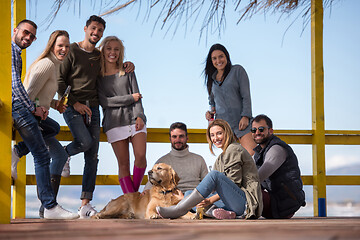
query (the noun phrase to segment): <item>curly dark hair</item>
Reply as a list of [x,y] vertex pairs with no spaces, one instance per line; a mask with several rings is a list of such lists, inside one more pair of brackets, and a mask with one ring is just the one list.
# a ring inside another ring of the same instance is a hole
[[92,17],[91,15],[87,21],[86,20],[86,24],[87,28],[92,22],[97,22],[103,25],[105,30],[106,26],[106,23],[104,19],[96,15],[92,15]]

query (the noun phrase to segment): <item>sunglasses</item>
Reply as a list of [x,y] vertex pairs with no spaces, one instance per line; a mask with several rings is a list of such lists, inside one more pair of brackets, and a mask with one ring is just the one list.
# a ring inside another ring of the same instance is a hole
[[29,31],[28,30],[19,28],[21,30],[22,30],[25,35],[30,36],[30,40],[33,41],[35,41],[37,39],[35,35]]
[[270,127],[264,127],[262,126],[258,128],[253,127],[252,129],[251,127],[251,132],[254,133],[256,133],[257,130],[259,130],[259,132],[264,132],[265,129]]

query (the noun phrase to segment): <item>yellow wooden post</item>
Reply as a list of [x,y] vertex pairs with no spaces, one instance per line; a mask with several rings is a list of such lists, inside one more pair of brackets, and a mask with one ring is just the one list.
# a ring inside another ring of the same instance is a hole
[[[18,179],[14,183],[13,191],[13,195],[12,214],[13,218],[25,218],[26,208],[26,158],[25,156],[19,161],[17,169],[18,175]],[[13,0],[13,14],[14,18],[13,21],[14,27],[22,20],[26,18],[26,0]],[[26,52],[25,48],[22,52],[22,60],[23,64],[22,79],[23,81],[26,71]],[[16,140],[17,141],[21,138],[17,137]]]
[[10,223],[11,205],[11,136],[12,130],[11,99],[11,1],[0,1],[0,14],[2,18],[2,28],[0,32],[0,86],[1,84],[0,93],[1,104],[0,111],[0,140],[2,159],[0,166],[0,223],[5,224]]
[[324,81],[323,58],[323,6],[322,0],[311,0],[311,63],[312,73],[311,77],[312,81],[312,128],[314,132],[313,139],[313,176],[314,184],[313,188],[314,206],[314,216],[325,217],[326,215],[326,183],[325,160],[325,136],[324,113]]

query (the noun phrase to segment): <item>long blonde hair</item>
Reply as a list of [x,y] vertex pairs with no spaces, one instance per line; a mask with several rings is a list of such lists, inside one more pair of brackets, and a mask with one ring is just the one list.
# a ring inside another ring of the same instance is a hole
[[124,50],[125,52],[124,46],[122,42],[118,37],[114,36],[109,36],[105,38],[104,38],[102,42],[100,43],[99,48],[101,52],[101,75],[104,76],[106,71],[105,60],[104,53],[104,49],[109,42],[113,41],[117,41],[120,45],[120,51],[119,58],[116,63],[117,67],[119,70],[119,76],[124,75],[125,73],[123,65],[124,57]]
[[33,68],[34,65],[42,59],[48,56],[49,54],[52,50],[58,37],[63,36],[67,37],[69,40],[69,35],[67,31],[63,30],[57,30],[53,32],[52,32],[45,48],[38,58],[32,63],[28,71],[27,71],[25,79],[27,79],[28,78],[32,68]]
[[215,126],[217,126],[221,127],[224,131],[224,138],[225,140],[223,149],[223,153],[225,152],[227,148],[231,143],[236,142],[236,139],[232,130],[231,129],[230,125],[224,120],[222,119],[217,119],[215,120],[209,124],[207,130],[206,135],[209,146],[210,151],[214,156],[213,148],[214,146],[210,136],[210,129]]

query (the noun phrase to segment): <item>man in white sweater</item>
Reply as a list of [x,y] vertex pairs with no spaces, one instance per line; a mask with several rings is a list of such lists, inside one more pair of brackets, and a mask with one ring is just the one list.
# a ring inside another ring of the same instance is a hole
[[[171,145],[171,151],[167,154],[158,159],[155,164],[160,163],[165,163],[171,166],[177,173],[180,178],[179,182],[178,187],[183,193],[190,190],[190,192],[198,185],[208,172],[207,166],[202,156],[189,152],[189,146],[187,145],[188,137],[187,132],[187,128],[185,124],[180,122],[176,122],[171,125],[169,130],[169,134]],[[150,189],[152,185],[148,182],[146,185],[144,190]]]

